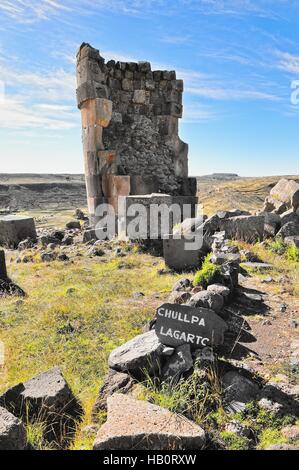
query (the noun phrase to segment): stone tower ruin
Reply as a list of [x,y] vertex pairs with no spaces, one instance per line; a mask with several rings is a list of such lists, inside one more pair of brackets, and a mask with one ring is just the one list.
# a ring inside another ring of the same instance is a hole
[[106,62],[98,51],[84,42],[77,53],[77,102],[82,118],[82,133],[84,160],[88,205],[91,221],[95,220],[96,207],[103,202],[111,203],[117,212],[117,196],[149,195],[155,193],[156,198],[159,193],[177,198],[185,196],[195,203],[196,187],[196,178],[188,178],[188,145],[178,137],[178,121],[182,116],[182,103],[183,81],[176,79],[176,71],[152,71],[150,62],[117,62],[113,60]]

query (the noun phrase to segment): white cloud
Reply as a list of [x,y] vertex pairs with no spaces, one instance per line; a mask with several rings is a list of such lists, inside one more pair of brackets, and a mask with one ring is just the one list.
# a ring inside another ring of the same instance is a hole
[[205,85],[194,87],[186,87],[185,91],[190,94],[213,100],[263,100],[278,101],[280,98],[273,94],[253,89],[239,89],[235,87],[213,87],[213,84],[211,82],[211,86]]
[[7,88],[11,87],[15,89],[21,88],[23,93],[26,89],[31,98],[38,99],[45,98],[51,101],[74,101],[75,97],[76,82],[75,77],[75,73],[68,73],[63,69],[59,69],[52,71],[41,72],[29,71],[23,71],[11,68],[4,63],[1,68],[0,80],[4,81]]
[[194,123],[198,122],[209,121],[216,118],[218,114],[212,109],[212,107],[198,103],[188,103],[184,105],[183,114],[183,120],[182,118],[183,123]]
[[14,129],[36,129],[59,130],[68,129],[79,125],[80,115],[76,108],[75,99],[75,93],[76,85],[74,73],[69,73],[62,69],[44,72],[22,71],[14,69],[4,61],[1,68],[0,82],[5,84],[5,91],[2,95],[2,99],[0,103],[0,127]]
[[79,122],[79,116],[77,117],[73,110],[63,106],[54,108],[49,107],[49,105],[35,105],[28,102],[27,98],[21,96],[7,95],[0,106],[0,127],[7,129],[41,129],[39,128],[50,130],[66,130],[77,126]]
[[59,14],[63,11],[70,11],[70,7],[65,4],[70,2],[64,2],[53,0],[1,0],[0,11],[16,21],[22,23],[31,23],[37,20],[44,20],[49,18],[50,16]]
[[297,74],[299,77],[299,56],[285,52],[277,51],[276,54],[279,58],[278,68],[281,70],[294,74]]

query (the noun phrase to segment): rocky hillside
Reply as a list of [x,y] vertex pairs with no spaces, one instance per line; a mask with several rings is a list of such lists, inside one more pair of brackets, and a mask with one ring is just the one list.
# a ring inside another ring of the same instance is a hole
[[299,182],[299,176],[279,176],[251,177],[245,178],[233,176],[231,178],[225,177],[221,178],[217,175],[197,177],[198,182],[199,198],[201,204],[203,204],[204,213],[211,215],[221,208],[223,210],[230,210],[234,208],[251,211],[255,211],[260,209],[266,196],[268,195],[272,187],[282,178],[293,179]]

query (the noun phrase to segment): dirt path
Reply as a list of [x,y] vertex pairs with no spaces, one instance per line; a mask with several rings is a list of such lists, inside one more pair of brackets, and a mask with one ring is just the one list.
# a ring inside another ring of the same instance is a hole
[[[246,359],[257,372],[267,375],[280,372],[285,373],[290,372],[290,364],[291,356],[299,362],[299,300],[292,296],[289,287],[287,278],[281,278],[279,283],[274,280],[268,283],[264,282],[257,276],[244,278],[241,282],[241,291],[252,293],[256,295],[261,295],[263,300],[249,303],[245,306],[241,306],[239,302],[234,303],[234,308],[238,309],[247,323],[251,333],[256,341],[246,345],[251,352]],[[298,375],[298,362],[297,364],[297,377]]]

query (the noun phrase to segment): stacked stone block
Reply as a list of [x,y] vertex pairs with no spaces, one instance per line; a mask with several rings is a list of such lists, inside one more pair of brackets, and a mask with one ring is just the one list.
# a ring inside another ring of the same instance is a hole
[[[131,194],[166,193],[172,196],[196,196],[196,184],[193,179],[188,178],[188,145],[181,141],[178,135],[178,119],[182,117],[182,103],[183,81],[177,79],[175,71],[152,71],[150,62],[118,62],[111,60],[105,63],[98,50],[83,42],[77,54],[77,102],[82,115],[82,128],[85,170],[89,211],[93,217],[96,206],[102,202],[115,203],[115,199],[118,195],[125,196]],[[124,177],[129,177],[131,181],[128,185]],[[117,192],[117,187],[121,188],[121,193]],[[106,178],[106,174],[114,176]]]

